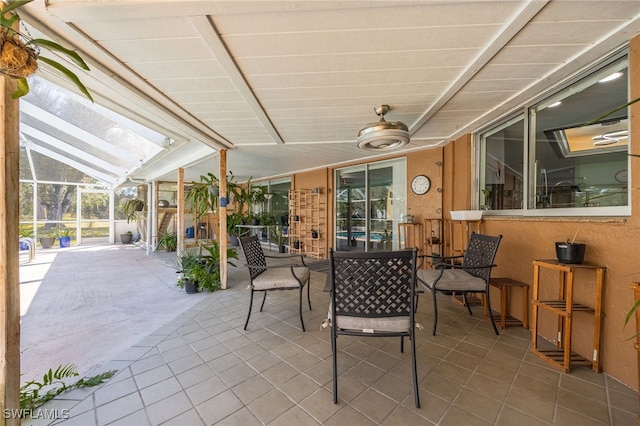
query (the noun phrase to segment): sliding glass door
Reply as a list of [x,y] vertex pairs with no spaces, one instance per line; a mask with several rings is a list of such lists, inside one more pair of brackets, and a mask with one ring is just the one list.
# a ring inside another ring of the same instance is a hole
[[404,159],[400,159],[357,166],[335,170],[335,239],[334,246],[336,250],[365,251],[389,251],[398,248],[397,226],[405,212],[406,200],[406,167]]

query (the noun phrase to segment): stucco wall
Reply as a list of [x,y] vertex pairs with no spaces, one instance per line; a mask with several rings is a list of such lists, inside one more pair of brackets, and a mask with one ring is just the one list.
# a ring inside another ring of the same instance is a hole
[[[640,214],[640,158],[630,157],[632,189],[631,196],[632,216],[612,218],[604,217],[537,218],[515,217],[487,217],[483,222],[482,232],[490,234],[502,234],[503,238],[496,261],[498,265],[492,276],[506,276],[531,284],[533,270],[532,263],[533,259],[547,259],[555,257],[555,241],[565,241],[578,231],[577,241],[587,243],[585,261],[606,267],[603,306],[604,318],[602,332],[601,361],[603,370],[615,378],[635,388],[639,388],[636,355],[633,341],[629,338],[635,334],[635,325],[633,321],[625,327],[624,322],[626,314],[634,302],[631,284],[640,281]],[[470,207],[471,191],[471,140],[468,135],[448,144],[444,149],[445,166],[443,172],[445,177],[444,214],[453,209],[466,209]],[[593,335],[593,316],[577,312],[573,330],[573,349],[587,359],[591,358]],[[629,69],[631,100],[640,97],[640,35],[631,40]],[[591,304],[593,300],[593,273],[580,273],[577,277],[578,299]],[[631,106],[631,153],[640,154],[640,143],[633,137],[640,134],[640,102]],[[555,318],[545,316],[542,320],[543,334],[550,339],[555,338]],[[519,291],[515,291],[511,299],[510,311],[518,318],[522,317]],[[555,280],[555,275],[544,279]]]
[[[630,157],[633,194],[631,196],[633,216],[612,218],[602,217],[534,218],[520,217],[487,217],[483,222],[482,232],[490,234],[502,234],[503,238],[496,261],[498,266],[493,275],[509,277],[531,284],[533,271],[532,263],[533,259],[549,259],[555,257],[555,242],[568,240],[578,231],[577,240],[587,244],[585,261],[607,267],[603,299],[603,318],[601,357],[603,371],[635,389],[639,388],[636,354],[631,336],[636,332],[634,322],[625,327],[624,322],[626,314],[634,302],[631,284],[640,280],[640,157]],[[448,217],[449,210],[470,208],[473,176],[471,166],[472,148],[470,135],[466,135],[442,148],[422,150],[407,154],[407,184],[416,174],[426,174],[431,180],[432,188],[426,195],[417,196],[407,188],[407,205],[420,223],[426,217]],[[318,186],[328,188],[327,193],[329,244],[332,240],[332,183],[333,169],[321,169],[295,175],[293,188],[312,188]],[[575,317],[572,348],[586,358],[591,359],[593,336],[593,316],[578,312]],[[629,69],[632,99],[640,97],[640,35],[631,41]],[[576,278],[577,301],[593,304],[593,274],[579,273]],[[640,143],[633,138],[640,133],[640,101],[631,107],[631,152],[640,155]],[[522,318],[521,293],[515,288],[511,297],[510,312],[517,318]],[[555,317],[542,317],[542,334],[551,340],[555,337]],[[553,281],[556,275],[542,278]],[[491,300],[497,301],[497,292]],[[436,188],[444,188],[440,194]],[[533,310],[529,305],[529,317]]]

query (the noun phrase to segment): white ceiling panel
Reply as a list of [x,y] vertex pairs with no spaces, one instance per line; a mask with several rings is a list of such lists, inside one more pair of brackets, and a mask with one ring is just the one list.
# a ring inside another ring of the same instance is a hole
[[[34,30],[78,49],[94,69],[89,75],[78,71],[100,103],[118,110],[185,145],[161,153],[134,173],[139,178],[154,178],[170,172],[171,167],[187,167],[186,174],[195,176],[212,163],[213,148],[229,147],[229,167],[237,175],[258,179],[376,156],[355,147],[357,132],[366,124],[378,120],[372,109],[379,103],[392,106],[386,119],[406,122],[413,131],[411,149],[444,145],[452,138],[486,125],[488,120],[509,111],[623,45],[640,27],[640,1],[458,1],[414,0],[386,2],[373,0],[351,1],[327,1],[106,0],[51,0],[24,5],[22,17]],[[45,68],[38,73],[45,78],[52,76]],[[208,146],[202,152],[193,146]]]
[[322,32],[348,29],[389,28],[438,27],[451,26],[455,27],[504,23],[523,5],[523,1],[507,1],[499,5],[478,1],[474,2],[396,1],[386,4],[376,1],[356,2],[358,1],[342,2],[323,1],[325,2],[315,2],[317,6],[306,10],[299,8],[300,2],[292,2],[300,10],[290,13],[266,13],[260,9],[252,13],[235,14],[231,11],[214,15],[221,34],[260,34],[289,31],[311,31]]
[[188,75],[192,78],[210,78],[216,76],[226,76],[224,70],[218,61],[214,59],[208,59],[206,60],[195,60],[187,61],[183,60],[177,61],[145,62],[129,62],[128,66],[141,75],[144,75],[146,79],[158,81],[158,80],[179,78],[184,75]]
[[116,40],[107,40],[99,43],[107,50],[116,53],[119,60],[125,63],[132,62],[154,62],[161,63],[165,61],[192,60],[199,60],[211,57],[211,53],[208,48],[207,44],[200,37],[184,37],[180,38],[148,39]]
[[109,20],[93,20],[86,22],[80,21],[76,21],[78,28],[85,32],[90,32],[93,39],[98,41],[115,40],[125,41],[130,40],[155,39],[180,39],[198,37],[198,33],[187,16],[163,17],[151,19],[127,19],[127,15],[122,15],[119,19]]
[[233,83],[227,76],[223,76],[212,78],[198,78],[190,76],[185,76],[182,78],[156,80],[150,80],[151,83],[161,88],[168,93],[195,92],[205,91],[204,92],[230,91],[236,89]]
[[204,92],[205,91],[191,92],[173,92],[170,97],[182,106],[188,109],[192,105],[197,105],[203,103],[215,102],[225,104],[229,102],[233,103],[236,102],[245,102],[240,93],[236,90],[225,90],[227,91]]
[[327,72],[355,72],[372,69],[383,71],[393,71],[399,69],[423,69],[434,68],[463,67],[469,62],[476,51],[472,49],[430,49],[432,50],[408,51],[390,51],[383,54],[362,53],[301,55],[280,57],[278,61],[274,61],[272,57],[237,58],[245,75],[250,76],[281,74],[299,74],[308,73],[315,74]]

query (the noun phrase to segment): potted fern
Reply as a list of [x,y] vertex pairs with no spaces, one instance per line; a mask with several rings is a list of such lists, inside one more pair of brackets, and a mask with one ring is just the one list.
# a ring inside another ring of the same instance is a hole
[[142,200],[135,198],[133,199],[128,199],[124,204],[123,209],[128,223],[137,219],[137,213],[141,211],[146,207],[146,203]]
[[71,60],[82,69],[89,71],[89,67],[78,53],[50,40],[42,39],[32,39],[14,29],[17,25],[20,19],[17,12],[19,8],[34,0],[17,0],[6,4],[0,2],[0,63],[0,73],[17,80],[17,90],[12,95],[12,99],[17,99],[29,93],[29,87],[27,78],[37,71],[39,62],[45,63],[53,69],[75,84],[81,93],[93,102],[92,96],[76,74],[59,62],[40,54],[43,49],[55,53],[61,53]]

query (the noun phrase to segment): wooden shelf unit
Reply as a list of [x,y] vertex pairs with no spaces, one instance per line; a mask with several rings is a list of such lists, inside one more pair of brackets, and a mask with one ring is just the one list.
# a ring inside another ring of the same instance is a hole
[[[424,236],[424,243],[423,254],[428,257],[435,255],[444,256],[444,249],[445,245],[444,236],[444,221],[440,218],[432,218],[430,219],[424,219],[424,227],[425,231]],[[425,263],[425,267],[433,267],[433,262],[428,259]]]
[[448,245],[447,250],[448,248],[447,256],[456,256],[464,254],[472,232],[481,233],[481,229],[482,219],[478,220],[456,220],[448,219],[446,225],[447,233],[446,238]]
[[[306,196],[309,191],[310,190],[304,189],[289,190],[289,226],[288,230],[289,244],[289,253],[302,254],[304,250],[304,239],[305,233],[304,226],[306,211]],[[299,243],[299,247],[295,249],[294,245],[297,240]]]
[[[565,372],[570,372],[572,364],[590,365],[596,373],[601,371],[600,361],[601,357],[600,350],[602,319],[602,292],[606,267],[588,264],[563,264],[552,258],[552,260],[534,260],[533,290],[532,299],[533,308],[532,323],[532,352],[546,361]],[[592,358],[589,360],[571,352],[571,342],[574,312],[583,312],[593,315],[594,332]],[[558,317],[557,338],[556,349],[541,349],[538,344],[538,325],[539,313],[540,309],[554,314]],[[574,278],[576,270],[587,270],[595,272],[594,306],[591,306],[574,302]],[[540,272],[541,268],[558,271],[558,298],[550,300],[540,300]]]
[[[635,328],[636,332],[635,337],[635,342],[634,346],[636,350],[637,354],[637,372],[639,381],[640,383],[640,308],[635,310],[635,319],[636,323]],[[632,288],[634,291],[634,301],[637,302],[640,298],[640,282],[632,283]],[[638,417],[638,421],[640,421],[640,417]]]
[[[303,250],[306,255],[319,259],[324,259],[326,256],[325,252],[326,226],[325,227],[326,207],[325,194],[322,193],[322,189],[318,187],[317,191],[313,191],[305,193],[304,214],[304,219],[302,223],[303,233]],[[317,236],[314,237],[313,230],[317,231]]]
[[398,223],[398,235],[399,249],[401,250],[414,247],[418,248],[419,254],[422,254],[424,238],[423,228],[421,223]]

